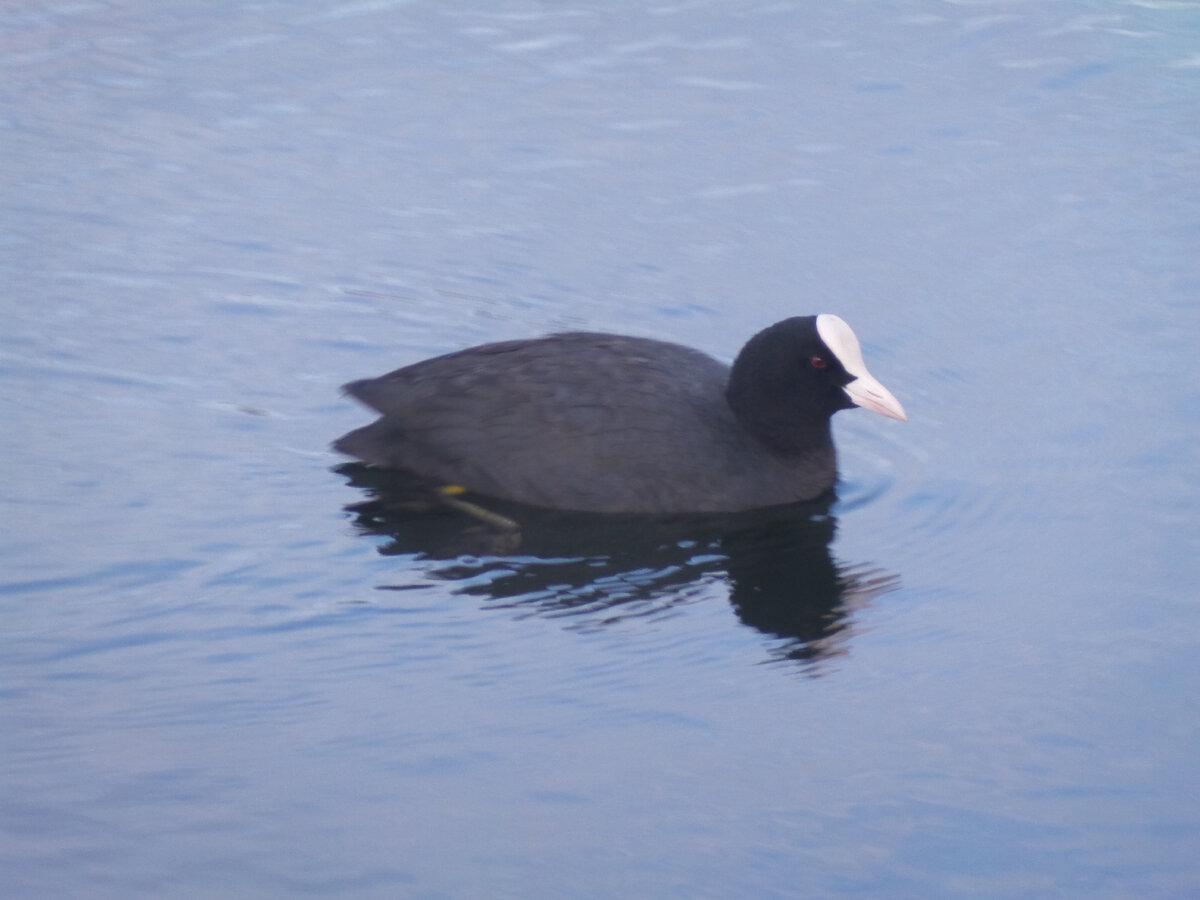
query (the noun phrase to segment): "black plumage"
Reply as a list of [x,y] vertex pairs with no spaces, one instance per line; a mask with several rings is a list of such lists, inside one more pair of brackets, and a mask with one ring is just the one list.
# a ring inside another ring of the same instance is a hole
[[[870,404],[853,397],[850,386],[869,380],[895,407],[876,410],[903,419],[899,404],[862,369],[856,341],[846,324],[834,316],[789,318],[753,336],[730,367],[694,349],[662,341],[599,333],[571,333],[477,346],[410,365],[380,377],[349,383],[344,391],[380,413],[378,421],[340,437],[334,448],[373,465],[402,469],[440,485],[457,485],[476,493],[557,509],[637,513],[729,512],[811,499],[832,488],[837,473],[829,417],[840,408]],[[835,346],[848,335],[854,349]]]

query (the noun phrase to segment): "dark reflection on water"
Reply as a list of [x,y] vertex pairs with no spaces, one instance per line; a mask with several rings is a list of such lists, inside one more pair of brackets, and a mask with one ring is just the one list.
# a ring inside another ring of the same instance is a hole
[[572,616],[583,627],[599,627],[636,617],[658,615],[694,599],[699,585],[725,581],[736,615],[745,624],[778,641],[770,656],[810,664],[843,652],[855,611],[898,584],[898,576],[865,566],[850,566],[835,560],[829,549],[837,528],[831,509],[833,493],[812,502],[735,515],[650,517],[560,512],[483,498],[466,498],[497,517],[497,522],[474,515],[468,508],[447,506],[407,475],[351,463],[336,469],[370,498],[347,507],[361,531],[390,539],[378,549],[385,555],[414,555],[446,563],[432,568],[428,574],[458,584],[459,593],[483,597],[505,606],[547,616]]

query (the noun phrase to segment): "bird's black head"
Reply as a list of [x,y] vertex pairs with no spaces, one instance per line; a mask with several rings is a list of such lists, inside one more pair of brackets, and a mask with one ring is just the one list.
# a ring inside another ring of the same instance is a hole
[[743,426],[766,444],[782,452],[802,452],[831,443],[829,420],[836,411],[859,405],[894,418],[905,419],[904,411],[892,395],[866,371],[855,334],[838,316],[825,315],[788,318],[759,332],[746,343],[732,366],[727,392],[728,404]]

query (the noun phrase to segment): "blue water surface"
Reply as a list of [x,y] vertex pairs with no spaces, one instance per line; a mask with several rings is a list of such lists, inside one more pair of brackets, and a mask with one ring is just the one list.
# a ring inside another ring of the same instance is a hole
[[[714,2],[444,3],[425,1],[98,2],[18,4],[0,16],[0,448],[0,896],[38,897],[1185,898],[1200,892],[1200,352],[1200,4],[1193,2]],[[788,315],[837,312],[855,327],[872,370],[906,405],[908,424],[850,411],[835,420],[843,476],[833,505],[731,528],[522,514],[520,540],[505,542],[438,511],[423,517],[378,504],[385,489],[327,449],[330,440],[371,417],[339,393],[339,384],[474,343],[583,327],[680,341],[729,361],[752,332]]]

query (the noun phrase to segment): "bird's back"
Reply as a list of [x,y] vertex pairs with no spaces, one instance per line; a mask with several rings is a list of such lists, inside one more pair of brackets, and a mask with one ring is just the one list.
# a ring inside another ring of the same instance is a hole
[[[336,448],[373,464],[405,469],[441,482],[459,484],[478,492],[534,504],[574,509],[667,512],[698,506],[692,496],[710,483],[713,509],[728,505],[720,497],[730,480],[751,477],[744,471],[748,440],[724,400],[729,368],[699,351],[666,342],[607,334],[571,333],[536,339],[489,344],[423,361],[380,377],[349,383],[345,391],[382,414],[381,420],[342,437]],[[674,494],[687,491],[689,503]]]

